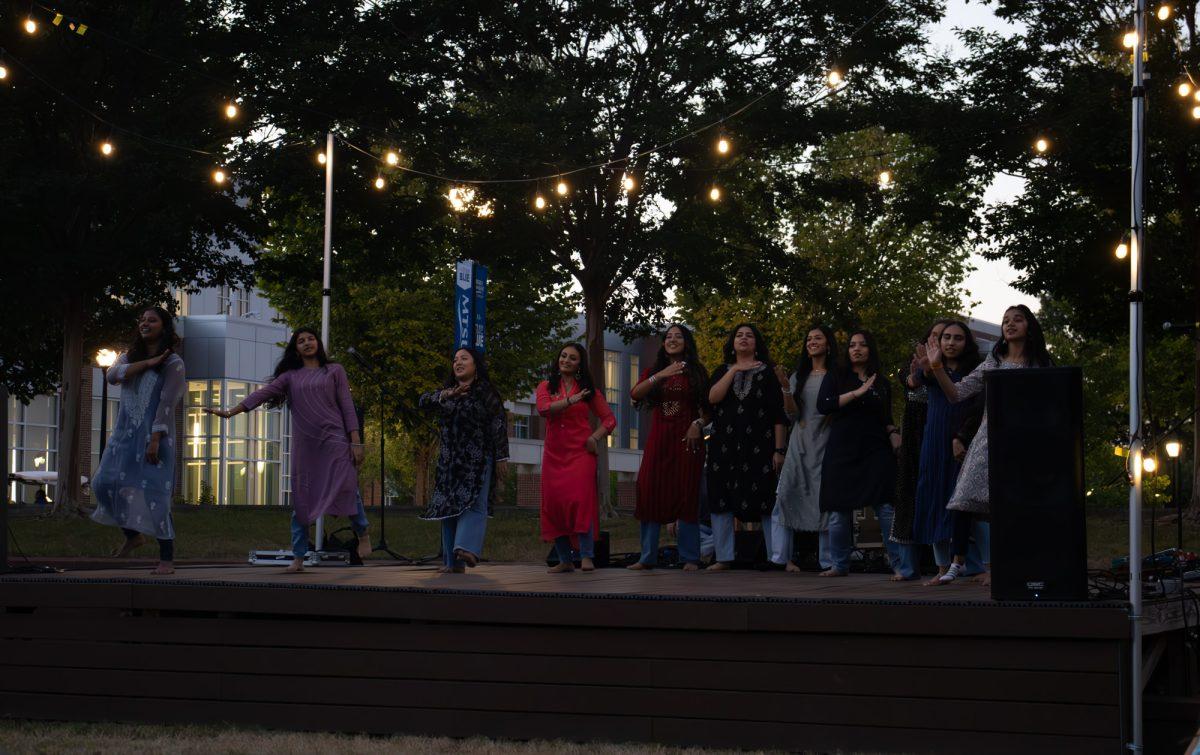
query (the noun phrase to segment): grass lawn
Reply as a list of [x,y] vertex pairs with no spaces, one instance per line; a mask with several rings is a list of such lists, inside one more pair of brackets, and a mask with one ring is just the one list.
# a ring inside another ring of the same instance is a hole
[[[182,507],[174,513],[177,532],[177,559],[244,560],[250,551],[258,549],[285,549],[289,547],[288,511],[281,508],[261,508]],[[36,516],[27,508],[10,517],[13,536],[22,553],[38,557],[103,557],[121,540],[116,530],[76,517],[61,519]],[[484,557],[494,561],[542,561],[550,547],[539,540],[538,512],[525,509],[499,509],[489,524]],[[420,520],[412,508],[388,511],[388,540],[392,550],[409,557],[436,554],[440,537],[438,523]],[[1107,568],[1112,558],[1127,552],[1127,526],[1125,513],[1119,510],[1106,509],[1091,512],[1088,519],[1089,566]],[[603,523],[601,527],[611,533],[613,553],[637,552],[638,546],[637,522],[628,513]],[[1174,522],[1158,526],[1157,548],[1175,544]],[[1200,552],[1200,533],[1195,525],[1185,525],[1185,548]],[[378,541],[378,510],[368,510],[374,541]],[[156,550],[149,544],[137,554],[152,559]],[[344,520],[326,520],[333,531],[346,525]],[[1148,523],[1143,541],[1149,547]]]
[[[638,744],[630,745],[591,743],[581,744],[558,741],[517,742],[474,738],[464,740],[414,736],[377,736],[279,732],[229,727],[169,726],[21,722],[0,720],[0,752],[14,755],[28,753],[97,753],[129,755],[155,755],[166,752],[182,755],[281,753],[299,755],[403,753],[417,755],[499,755],[632,755],[637,752],[658,755],[685,755],[689,753],[734,753],[727,751],[677,748]],[[750,755],[749,751],[737,751],[743,755]]]

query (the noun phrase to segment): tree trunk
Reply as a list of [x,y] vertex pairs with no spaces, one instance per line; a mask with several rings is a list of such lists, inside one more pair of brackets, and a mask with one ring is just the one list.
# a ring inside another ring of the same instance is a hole
[[434,474],[434,462],[437,458],[439,445],[437,440],[422,442],[418,437],[414,455],[414,495],[413,506],[424,508],[428,503],[431,495]]
[[[606,387],[604,355],[604,326],[605,298],[603,292],[589,291],[587,286],[584,291],[585,313],[585,346],[588,351],[595,392],[606,401]],[[616,516],[615,503],[612,499],[610,482],[608,446],[606,442],[598,443],[597,465],[597,478],[599,511],[601,520]],[[593,427],[597,424],[593,418]]]
[[81,448],[80,427],[82,400],[82,381],[85,314],[82,300],[77,296],[69,296],[65,303],[63,316],[64,330],[62,373],[60,388],[58,453],[56,499],[53,511],[56,515],[76,512],[84,502],[80,477],[81,463],[80,452]]

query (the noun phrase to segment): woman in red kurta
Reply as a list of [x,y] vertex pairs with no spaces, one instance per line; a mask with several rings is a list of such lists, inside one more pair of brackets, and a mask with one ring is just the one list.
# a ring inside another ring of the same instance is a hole
[[707,372],[700,362],[692,333],[684,325],[672,324],[664,333],[654,366],[645,370],[631,392],[632,399],[653,406],[652,422],[637,480],[637,501],[635,514],[640,524],[641,554],[639,561],[627,568],[634,570],[652,569],[657,563],[661,525],[677,523],[679,558],[687,572],[698,570],[700,558],[700,538],[698,518],[699,488],[704,461],[702,428],[705,423]]
[[[541,513],[542,540],[555,542],[559,563],[549,571],[555,573],[573,571],[572,536],[578,541],[582,570],[593,571],[594,542],[599,516],[597,501],[597,452],[599,443],[616,428],[616,421],[603,397],[594,392],[585,348],[573,343],[564,346],[551,365],[549,379],[539,384],[536,393],[537,410],[546,421],[541,477],[542,492]],[[601,424],[593,431],[589,422],[589,414],[595,414]]]

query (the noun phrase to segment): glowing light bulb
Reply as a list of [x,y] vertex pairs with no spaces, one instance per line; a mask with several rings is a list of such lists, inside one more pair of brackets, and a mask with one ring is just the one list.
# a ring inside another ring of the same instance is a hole
[[879,173],[878,182],[880,188],[887,188],[891,185],[892,179],[892,173],[888,170],[884,170]]
[[8,70],[6,66],[0,64],[0,80],[6,79],[8,75]]
[[1129,251],[1128,243],[1122,242],[1117,245],[1115,252],[1116,259],[1123,260],[1127,258]]
[[325,152],[319,152],[316,157],[317,161],[320,165],[326,165],[327,159]]
[[718,152],[722,154],[726,154],[730,151],[731,145],[729,140],[725,137],[721,137],[718,141],[716,146]]
[[1049,141],[1044,138],[1038,138],[1035,143],[1035,148],[1038,153],[1045,153],[1049,149],[1050,145]]
[[448,192],[446,196],[451,205],[453,210],[457,212],[463,212],[471,208],[475,198],[475,190],[468,187],[452,187]]
[[227,104],[224,110],[225,117],[228,119],[234,119],[238,116],[239,110],[236,104],[231,102]]
[[219,185],[224,184],[227,178],[226,173],[221,169],[215,169],[212,174],[212,178],[213,182]]
[[830,87],[835,88],[839,86],[843,83],[843,78],[839,71],[833,68],[827,75],[827,82]]
[[1185,81],[1178,84],[1177,91],[1180,97],[1188,97],[1192,92],[1192,87],[1190,82]]
[[1159,7],[1157,11],[1157,16],[1161,21],[1165,21],[1170,18],[1172,10],[1169,5],[1164,4]]
[[114,147],[112,143],[104,140],[101,144],[99,148],[100,152],[105,156],[111,156],[114,151]]
[[1194,119],[1200,120],[1200,106],[1197,106],[1192,109],[1192,115]]
[[476,210],[477,216],[481,218],[488,218],[494,216],[494,207],[493,202],[490,201],[478,206]]
[[713,185],[710,189],[708,195],[710,200],[715,202],[720,200],[722,195],[721,189],[717,186]]
[[381,190],[385,187],[386,183],[385,179],[382,177],[377,177],[374,181],[374,186],[377,190]]
[[399,157],[397,153],[393,151],[388,151],[385,156],[385,162],[390,166],[394,166],[398,164]]
[[625,191],[629,192],[633,191],[636,186],[636,182],[632,175],[624,174],[622,178],[622,185]]
[[1142,458],[1142,464],[1143,470],[1147,473],[1154,473],[1157,467],[1156,461],[1153,457],[1147,456]]
[[24,21],[23,26],[25,32],[32,35],[36,33],[38,28],[37,23],[31,16]]
[[107,368],[111,367],[115,362],[118,356],[117,352],[106,348],[98,350],[95,356],[95,361],[100,367]]
[[539,210],[543,210],[546,206],[546,200],[542,195],[538,194],[535,196],[534,203],[535,209]]
[[1177,440],[1170,440],[1165,443],[1165,449],[1168,456],[1173,459],[1178,458],[1181,452],[1182,446],[1181,442]]
[[1136,32],[1130,31],[1125,34],[1122,41],[1123,47],[1131,49],[1137,44],[1138,40]]
[[566,182],[560,180],[556,186],[556,190],[559,195],[565,196],[568,192],[569,188]]

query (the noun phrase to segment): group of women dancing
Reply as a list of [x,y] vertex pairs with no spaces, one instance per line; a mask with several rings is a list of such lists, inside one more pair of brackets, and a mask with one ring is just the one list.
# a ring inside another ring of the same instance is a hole
[[[710,373],[701,365],[692,331],[678,322],[665,328],[655,361],[630,389],[635,405],[651,409],[651,425],[637,479],[636,517],[640,528],[640,557],[630,570],[656,568],[663,525],[674,528],[683,571],[699,570],[711,536],[711,572],[733,567],[736,525],[761,530],[766,555],[786,571],[799,571],[792,549],[798,532],[818,533],[818,558],[823,578],[848,575],[853,547],[854,511],[872,508],[880,524],[894,581],[920,578],[916,546],[932,546],[939,572],[928,584],[946,584],[975,572],[987,577],[986,532],[988,505],[986,414],[981,399],[985,371],[1050,365],[1042,330],[1030,309],[1019,304],[1004,311],[999,342],[984,357],[965,322],[939,319],[915,345],[911,361],[898,382],[906,397],[902,422],[893,421],[892,383],[884,373],[873,334],[863,328],[850,332],[844,350],[829,326],[812,326],[792,373],[772,361],[766,340],[754,323],[741,323],[727,334],[720,365]],[[121,528],[126,537],[115,553],[125,557],[152,537],[159,542],[158,575],[173,572],[174,413],[187,382],[172,319],[164,309],[144,309],[128,349],[107,373],[108,382],[122,386],[118,419],[93,482],[96,521]],[[262,405],[288,405],[292,418],[292,562],[286,571],[301,572],[310,549],[309,527],[323,515],[346,515],[359,539],[359,556],[372,552],[356,471],[363,461],[362,429],[343,368],[328,358],[317,332],[303,327],[293,334],[270,382],[232,408],[207,408],[209,414],[227,419]],[[419,407],[436,416],[441,440],[433,496],[422,517],[440,522],[444,573],[460,573],[479,564],[498,483],[507,475],[508,437],[505,407],[479,350],[461,347],[454,353],[443,385],[420,396]],[[558,350],[536,392],[536,408],[546,425],[541,474],[540,534],[558,554],[552,573],[592,570],[599,521],[596,452],[617,425],[605,399],[594,390],[586,348],[572,342]]]

